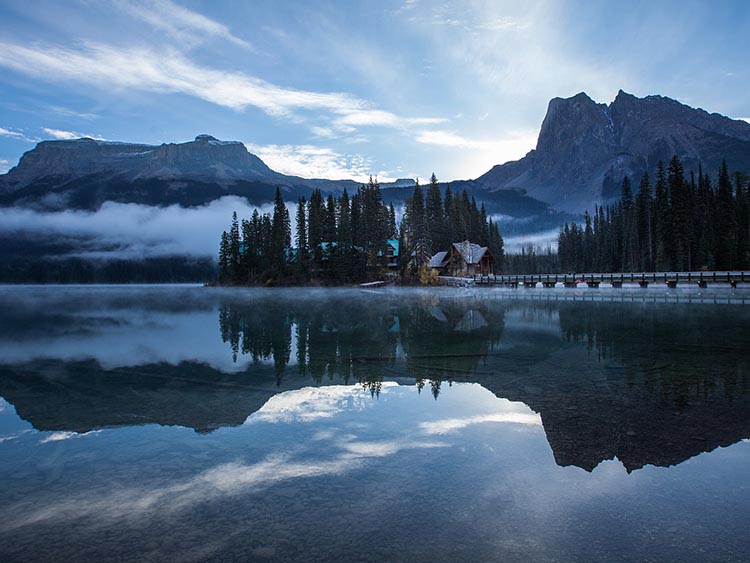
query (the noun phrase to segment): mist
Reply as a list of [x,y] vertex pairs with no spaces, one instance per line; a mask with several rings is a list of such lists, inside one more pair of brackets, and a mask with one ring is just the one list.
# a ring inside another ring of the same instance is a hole
[[[171,256],[217,257],[221,231],[229,230],[232,213],[236,211],[240,219],[249,218],[255,209],[262,213],[271,212],[272,204],[252,206],[243,197],[227,196],[200,207],[187,208],[176,205],[165,207],[106,202],[96,211],[72,210],[48,212],[22,208],[0,208],[0,236],[17,240],[26,239],[45,239],[68,242],[76,249],[66,254],[55,256],[61,258],[75,257],[98,260],[124,259],[129,260]],[[287,204],[294,228],[296,204]]]
[[504,238],[504,250],[508,253],[520,253],[523,248],[527,249],[530,245],[538,252],[540,248],[545,253],[549,247],[553,252],[557,252],[557,246],[559,229],[549,229],[549,230],[530,233],[521,235],[511,236]]

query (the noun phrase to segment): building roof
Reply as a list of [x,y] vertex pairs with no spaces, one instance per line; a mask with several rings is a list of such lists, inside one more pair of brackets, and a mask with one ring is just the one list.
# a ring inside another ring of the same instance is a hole
[[480,245],[472,243],[468,241],[464,241],[459,243],[453,243],[453,248],[460,254],[467,264],[471,265],[474,264],[478,264],[488,250],[488,247],[481,247]]
[[446,266],[446,258],[449,251],[443,251],[435,254],[429,261],[428,266],[432,268],[440,268]]

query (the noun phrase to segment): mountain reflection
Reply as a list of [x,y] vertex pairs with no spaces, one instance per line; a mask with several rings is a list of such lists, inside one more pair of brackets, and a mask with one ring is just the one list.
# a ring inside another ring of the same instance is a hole
[[[539,415],[557,464],[591,470],[603,460],[618,458],[629,472],[647,464],[669,466],[698,454],[750,437],[750,360],[748,354],[750,314],[745,306],[547,300],[521,301],[499,292],[407,291],[368,293],[355,291],[200,293],[200,297],[144,300],[137,294],[84,303],[42,301],[43,306],[9,304],[0,315],[6,329],[0,333],[0,394],[36,429],[82,432],[103,428],[154,423],[190,427],[200,432],[242,423],[278,394],[307,387],[357,382],[377,397],[385,380],[409,384],[438,398],[454,382],[476,382],[500,398],[524,403]],[[7,330],[9,320],[23,327],[20,335]]]

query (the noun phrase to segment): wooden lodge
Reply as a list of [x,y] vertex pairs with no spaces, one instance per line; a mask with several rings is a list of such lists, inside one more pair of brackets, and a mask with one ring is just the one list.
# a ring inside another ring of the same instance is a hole
[[488,275],[494,273],[495,259],[488,247],[483,247],[469,241],[465,241],[458,243],[453,243],[447,251],[438,252],[430,260],[428,265],[442,275],[457,277],[472,277],[476,275]]

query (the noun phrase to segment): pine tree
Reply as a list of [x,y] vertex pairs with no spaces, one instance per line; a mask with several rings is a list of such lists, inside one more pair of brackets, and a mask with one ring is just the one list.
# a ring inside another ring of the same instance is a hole
[[271,266],[276,276],[282,276],[286,273],[287,253],[291,245],[291,227],[289,213],[281,195],[280,189],[277,187],[271,224]]
[[671,266],[672,252],[671,236],[672,232],[672,224],[667,185],[663,164],[660,160],[657,166],[657,179],[655,191],[655,200],[654,204],[655,208],[654,218],[655,224],[655,270],[661,272],[669,270]]
[[652,216],[652,211],[653,199],[651,193],[651,187],[647,172],[641,179],[638,194],[636,198],[636,215],[635,220],[636,226],[635,231],[637,239],[638,253],[638,264],[637,269],[641,271],[651,271],[653,268],[653,256],[654,250]]
[[444,250],[450,247],[452,243],[457,241],[455,233],[455,226],[453,222],[453,218],[454,200],[452,191],[449,185],[445,188],[443,209],[444,213],[443,223],[445,232],[444,234],[445,238],[441,242],[442,245],[438,247],[438,250]]
[[308,277],[308,247],[307,234],[306,209],[306,201],[304,197],[299,197],[296,216],[296,234],[295,241],[297,247],[295,261],[297,271],[301,280],[305,281]]
[[238,218],[236,211],[233,212],[231,226],[229,234],[229,251],[230,257],[229,278],[233,284],[237,284],[241,282],[240,275],[241,270],[240,265],[240,252],[241,244]]
[[231,252],[229,240],[229,235],[227,231],[223,231],[220,239],[219,260],[219,281],[223,284],[230,281],[231,271]]
[[417,179],[412,196],[407,203],[407,214],[406,219],[409,236],[408,244],[410,248],[411,252],[414,256],[415,268],[419,268],[425,265],[429,260],[432,255],[426,222],[423,191]]
[[721,166],[719,173],[718,184],[716,196],[716,207],[715,224],[717,228],[716,239],[717,243],[716,250],[716,267],[723,270],[734,269],[737,261],[737,220],[731,182],[725,160]]
[[445,232],[445,217],[441,193],[439,187],[436,175],[433,173],[430,179],[430,184],[427,190],[425,205],[425,218],[427,233],[427,238],[430,248],[443,250],[448,247]]

